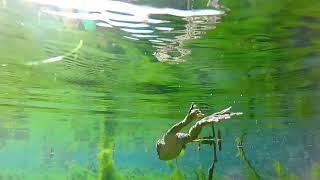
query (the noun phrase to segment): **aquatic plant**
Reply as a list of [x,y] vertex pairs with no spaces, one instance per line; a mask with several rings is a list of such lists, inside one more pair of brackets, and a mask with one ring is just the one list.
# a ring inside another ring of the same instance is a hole
[[177,165],[176,167],[172,173],[169,178],[169,180],[185,180],[184,176],[181,170]]
[[255,180],[260,179],[260,176],[247,157],[247,156],[244,150],[243,149],[243,144],[244,138],[246,134],[247,133],[243,133],[241,136],[236,138],[236,145],[238,152],[237,157],[239,157],[239,159],[243,161],[245,166],[244,170],[246,178],[246,179]]
[[277,177],[278,177],[279,180],[298,180],[299,178],[297,176],[293,175],[289,175],[286,171],[283,166],[280,162],[281,161],[274,161],[273,166],[275,172]]
[[93,180],[97,179],[97,174],[92,172],[89,170],[80,166],[77,164],[73,162],[69,162],[71,163],[68,163],[68,173],[66,179],[69,180]]
[[112,159],[112,150],[108,149],[103,149],[105,150],[100,151],[97,158],[99,163],[99,173],[98,179],[101,180],[107,180],[109,179],[116,180],[120,179],[120,177],[116,170],[114,166],[114,163]]
[[[262,178],[261,177],[258,173],[255,168],[250,162],[243,148],[243,143],[246,133],[243,133],[241,136],[236,138],[236,143],[238,151],[237,157],[238,157],[245,163],[245,167],[244,171],[246,179],[254,180],[258,179]],[[280,180],[298,180],[299,178],[298,176],[291,174],[288,173],[285,169],[283,165],[280,161],[277,160],[273,162],[273,169],[277,178]],[[320,179],[320,164],[317,163],[313,163],[310,169],[310,171],[309,176],[311,180],[316,180]]]
[[206,173],[204,169],[203,169],[201,165],[199,166],[198,167],[194,172],[196,176],[196,180],[206,180],[207,178],[206,177]]
[[114,145],[113,136],[114,133],[112,129],[108,128],[108,127],[113,125],[112,123],[108,123],[108,121],[103,121],[99,124],[101,125],[99,147],[98,147],[100,151],[97,155],[98,165],[98,179],[101,180],[107,180],[111,179],[113,180],[117,180],[121,179],[121,178],[114,165],[113,156]]
[[318,163],[313,163],[310,170],[310,179],[313,180],[319,180],[320,178],[320,164]]
[[182,149],[180,153],[177,158],[183,157],[185,154],[185,149]]

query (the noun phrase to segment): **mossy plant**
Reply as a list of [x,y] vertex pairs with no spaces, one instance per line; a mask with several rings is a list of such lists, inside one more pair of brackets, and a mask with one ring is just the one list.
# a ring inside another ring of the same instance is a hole
[[104,149],[106,150],[102,150],[98,155],[99,169],[99,175],[98,179],[101,180],[106,180],[110,179],[115,180],[119,180],[120,178],[119,174],[116,171],[115,166],[114,168],[114,163],[112,159],[112,150],[110,149]]
[[69,180],[93,180],[97,179],[97,174],[94,173],[87,169],[80,166],[75,163],[71,162],[73,163],[69,163],[69,165],[68,174],[66,179]]
[[284,167],[283,166],[280,162],[281,161],[276,161],[273,163],[273,167],[277,177],[278,177],[279,180],[296,180],[300,179],[298,177],[294,175],[290,175],[286,172]]
[[206,180],[207,178],[206,179],[206,174],[204,170],[200,165],[195,171],[194,171],[196,176],[196,180]]
[[319,180],[320,178],[320,164],[316,163],[315,163],[311,166],[310,175],[310,179],[313,180]]
[[185,180],[184,176],[180,168],[177,166],[172,173],[169,178],[169,180]]

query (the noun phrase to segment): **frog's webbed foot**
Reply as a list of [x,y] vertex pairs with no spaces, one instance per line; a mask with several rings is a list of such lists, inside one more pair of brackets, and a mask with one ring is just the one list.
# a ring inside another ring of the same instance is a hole
[[192,103],[190,108],[186,117],[186,119],[191,120],[198,118],[203,118],[204,116],[204,114],[199,110],[201,109],[198,109],[194,103]]
[[201,121],[203,122],[207,122],[209,123],[214,122],[218,122],[223,119],[229,119],[233,116],[241,115],[244,113],[240,112],[232,112],[230,111],[232,107],[227,107],[229,108],[224,109],[221,111],[215,113],[202,119]]

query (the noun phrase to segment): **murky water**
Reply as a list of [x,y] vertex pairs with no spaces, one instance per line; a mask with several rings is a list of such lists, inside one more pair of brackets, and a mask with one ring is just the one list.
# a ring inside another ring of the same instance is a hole
[[[248,0],[238,1],[225,0],[219,2],[215,0],[179,1],[171,0],[159,1],[147,0],[125,1],[110,1],[10,0],[1,0],[0,13],[0,179],[194,179],[207,179],[207,171],[212,162],[213,146],[190,144],[176,161],[165,162],[158,159],[155,149],[155,142],[171,125],[183,119],[191,102],[195,102],[206,115],[231,105],[235,111],[240,111],[245,114],[220,123],[214,126],[221,131],[222,150],[217,152],[218,161],[214,169],[214,178],[219,179],[320,179],[320,158],[319,154],[320,122],[320,63],[320,1],[313,0],[303,1]],[[206,127],[201,134],[202,138],[211,134],[211,127]]]

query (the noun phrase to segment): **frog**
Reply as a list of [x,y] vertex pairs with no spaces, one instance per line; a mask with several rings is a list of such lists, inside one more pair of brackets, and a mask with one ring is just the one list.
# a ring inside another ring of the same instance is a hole
[[[220,111],[205,117],[205,115],[197,107],[195,103],[192,103],[187,114],[183,120],[175,124],[171,127],[157,140],[156,144],[156,148],[157,154],[159,159],[166,161],[176,159],[184,148],[190,143],[196,141],[203,127],[213,123],[217,123],[224,119],[229,119],[233,116],[238,115],[242,115],[242,112],[231,112],[231,106]],[[200,119],[191,127],[186,134],[180,131],[196,119]]]

